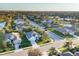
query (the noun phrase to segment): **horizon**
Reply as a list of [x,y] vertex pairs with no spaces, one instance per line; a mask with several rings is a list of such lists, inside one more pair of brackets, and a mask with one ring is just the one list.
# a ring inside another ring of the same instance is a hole
[[3,11],[7,10],[11,10],[14,11],[12,10],[17,11],[19,10],[20,11],[79,11],[79,4],[75,4],[73,3],[74,4],[70,3],[0,3],[0,10],[5,10]]

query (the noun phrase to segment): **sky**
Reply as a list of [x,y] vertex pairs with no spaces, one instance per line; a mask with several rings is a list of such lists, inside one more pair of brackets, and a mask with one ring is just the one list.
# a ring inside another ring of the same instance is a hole
[[18,10],[31,11],[79,11],[79,4],[65,3],[0,3],[0,10]]

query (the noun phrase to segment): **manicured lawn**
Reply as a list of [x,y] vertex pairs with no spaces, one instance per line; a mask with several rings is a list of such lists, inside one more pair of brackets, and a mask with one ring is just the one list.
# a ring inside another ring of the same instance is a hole
[[52,28],[48,28],[48,30],[49,30],[60,36],[64,38],[73,38],[73,36],[69,34],[67,34],[65,35],[58,31]]
[[50,41],[50,39],[44,40],[46,39],[42,39],[38,41],[37,44],[41,45],[42,44],[49,43]]
[[68,48],[67,47],[63,47],[58,49],[60,50],[58,51],[64,52],[68,51]]

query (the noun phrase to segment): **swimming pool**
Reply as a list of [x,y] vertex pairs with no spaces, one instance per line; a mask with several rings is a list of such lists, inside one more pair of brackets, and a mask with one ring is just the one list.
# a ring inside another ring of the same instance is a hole
[[5,26],[6,22],[0,22],[0,29],[3,29]]

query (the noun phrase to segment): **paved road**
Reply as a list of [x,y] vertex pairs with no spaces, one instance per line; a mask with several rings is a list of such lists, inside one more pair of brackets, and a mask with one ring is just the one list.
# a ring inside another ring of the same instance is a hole
[[59,40],[63,39],[63,38],[50,31],[48,31],[48,35],[53,39],[55,40]]
[[[56,41],[52,44],[49,43],[42,46],[39,46],[39,50],[40,48],[42,52],[44,52],[48,51],[51,47],[55,47],[57,49],[63,46],[65,42],[65,40],[59,40],[57,41]],[[3,56],[27,56],[28,54],[27,55],[28,49],[25,50],[23,50],[16,52],[10,53],[2,55]],[[74,40],[72,41],[74,46],[78,45],[79,44],[79,40]]]
[[[41,53],[43,53],[47,52],[51,47],[55,47],[57,49],[63,46],[65,41],[63,40],[58,40],[60,41],[55,41],[52,45],[52,43],[43,44],[45,45],[37,47],[43,52]],[[28,49],[24,50],[23,50],[16,52],[5,54],[2,56],[27,56],[28,54],[27,55]],[[45,53],[45,55],[46,55],[46,54]]]

